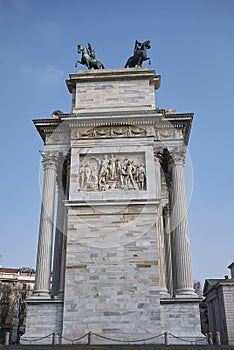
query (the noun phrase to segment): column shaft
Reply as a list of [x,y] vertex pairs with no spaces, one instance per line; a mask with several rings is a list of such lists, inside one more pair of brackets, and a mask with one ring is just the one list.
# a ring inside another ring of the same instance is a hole
[[57,295],[59,291],[60,283],[60,278],[62,263],[63,238],[64,232],[64,202],[63,204],[64,196],[61,188],[59,188],[58,191],[57,212],[56,224],[55,237],[54,251],[53,272],[53,278],[52,289],[53,295]]
[[[158,231],[158,252],[159,268],[160,274],[159,272],[160,281],[159,279],[160,285],[160,294],[163,296],[168,297],[168,291],[166,287],[165,278],[165,268],[166,270],[165,261],[165,255],[164,236],[163,219],[162,208],[161,203],[160,204],[157,229]],[[162,197],[161,190],[161,167],[160,160],[162,156],[162,152],[158,150],[155,150],[154,158],[155,170],[156,193],[156,198],[160,200],[160,202],[161,202]]]
[[184,158],[177,154],[174,154],[173,157],[174,162],[172,166],[172,222],[174,258],[176,273],[176,294],[181,295],[195,295],[193,285],[191,262],[190,243],[189,237],[188,222],[187,210],[186,203],[185,184],[184,175]]
[[171,237],[170,220],[169,205],[167,205],[164,209],[164,234],[165,250],[165,254],[166,274],[166,285],[170,296],[173,296],[173,286],[172,267],[172,260],[171,241]]
[[55,196],[56,180],[56,159],[55,153],[41,152],[43,158],[42,162],[44,166],[44,175],[43,186],[42,199],[41,212],[37,255],[36,276],[34,294],[37,294],[41,296],[49,296],[50,290],[51,269],[52,251],[53,231],[54,209]]

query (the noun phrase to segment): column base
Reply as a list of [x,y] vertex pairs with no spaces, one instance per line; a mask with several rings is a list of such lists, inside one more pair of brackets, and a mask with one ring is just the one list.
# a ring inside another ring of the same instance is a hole
[[167,299],[170,298],[170,295],[167,289],[166,288],[162,288],[164,289],[161,289],[159,293],[160,297],[160,299],[165,298]]
[[30,297],[29,299],[51,299],[51,294],[49,292],[41,291],[35,291]]
[[59,292],[57,295],[53,296],[54,299],[63,300],[64,298],[64,293],[63,292]]
[[178,298],[198,298],[198,296],[194,291],[194,289],[190,288],[184,288],[182,289],[178,289],[177,288],[175,297]]

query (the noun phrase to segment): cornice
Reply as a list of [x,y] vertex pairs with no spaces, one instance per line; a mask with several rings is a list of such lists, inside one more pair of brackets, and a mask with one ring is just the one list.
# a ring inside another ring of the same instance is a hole
[[156,74],[155,70],[148,70],[148,68],[112,68],[114,69],[92,70],[80,70],[78,73],[69,75],[70,79],[66,80],[66,83],[69,91],[71,94],[77,83],[90,82],[98,81],[131,80],[148,79],[151,84],[154,84],[154,88],[157,89],[160,87],[161,76]]

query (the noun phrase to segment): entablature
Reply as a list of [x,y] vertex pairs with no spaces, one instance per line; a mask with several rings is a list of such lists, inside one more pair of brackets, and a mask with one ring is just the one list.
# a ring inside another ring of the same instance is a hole
[[[33,121],[40,135],[45,143],[50,142],[56,143],[67,142],[70,137],[74,138],[105,138],[131,137],[154,136],[155,140],[173,140],[184,139],[184,142],[187,146],[194,113],[174,114],[167,115],[157,110],[151,111],[135,111],[127,112],[105,113],[61,113],[58,119],[41,119]],[[51,134],[53,136],[50,140]]]

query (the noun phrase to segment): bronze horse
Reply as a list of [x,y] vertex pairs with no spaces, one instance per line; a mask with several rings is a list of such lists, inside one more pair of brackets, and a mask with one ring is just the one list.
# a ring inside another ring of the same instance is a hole
[[151,64],[151,61],[149,57],[147,57],[147,49],[151,49],[150,40],[144,41],[146,42],[141,43],[136,40],[135,45],[134,52],[134,56],[129,57],[126,63],[124,68],[130,67],[128,68],[135,67],[142,67],[142,63],[147,60],[149,61],[149,64]]
[[75,67],[77,67],[78,63],[87,66],[88,69],[94,68],[95,69],[103,69],[105,68],[103,64],[100,61],[96,60],[95,52],[91,45],[88,42],[88,49],[83,45],[78,45],[77,48],[78,49],[77,51],[78,53],[82,53],[81,61],[77,60]]

